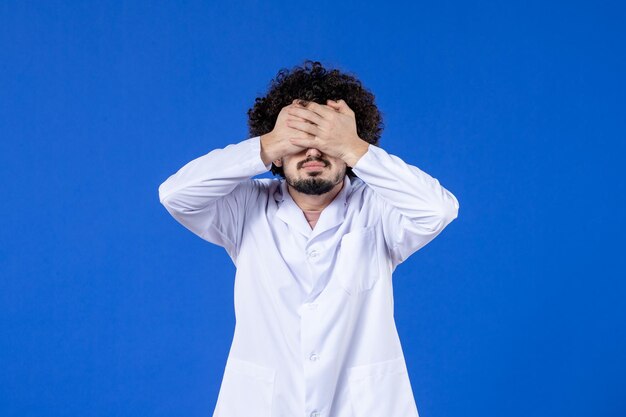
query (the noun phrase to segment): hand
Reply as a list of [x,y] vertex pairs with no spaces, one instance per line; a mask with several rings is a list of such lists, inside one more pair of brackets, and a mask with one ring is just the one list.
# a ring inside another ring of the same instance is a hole
[[[349,166],[354,166],[360,157],[366,153],[369,145],[358,136],[356,126],[355,113],[349,107],[343,99],[337,101],[327,100],[327,105],[323,105],[313,102],[309,102],[304,105],[297,104],[286,109],[290,117],[286,125],[308,134],[306,137],[293,137],[289,139],[292,144],[305,148],[314,148],[325,154],[341,159]],[[305,119],[298,120],[294,118]]]
[[288,121],[295,121],[304,123],[308,123],[305,119],[288,114],[288,110],[296,106],[295,101],[291,104],[282,108],[278,116],[273,130],[267,134],[261,136],[261,158],[266,165],[285,156],[301,152],[306,149],[291,142],[289,138],[300,139],[309,139],[313,137],[311,134],[288,126]]

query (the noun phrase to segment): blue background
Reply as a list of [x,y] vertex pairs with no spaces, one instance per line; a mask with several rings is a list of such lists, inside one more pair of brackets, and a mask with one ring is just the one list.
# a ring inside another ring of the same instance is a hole
[[373,93],[386,121],[381,146],[434,176],[460,200],[459,216],[442,234],[399,267],[394,276],[396,319],[420,416],[626,416],[626,269],[623,255],[625,180],[625,9],[617,2],[310,2],[57,2],[3,2],[0,6],[0,172],[2,180],[0,248],[0,416],[211,416],[234,328],[233,291],[234,268],[224,250],[208,244],[179,225],[158,202],[158,185],[185,163],[213,149],[247,138],[246,113],[280,68],[290,68],[308,58],[355,73]]

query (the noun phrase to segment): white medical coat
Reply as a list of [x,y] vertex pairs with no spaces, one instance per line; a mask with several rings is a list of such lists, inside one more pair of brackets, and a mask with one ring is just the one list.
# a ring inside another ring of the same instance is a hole
[[264,165],[260,156],[260,140],[258,136],[210,152],[188,163],[159,186],[159,199],[169,213],[186,228],[207,241],[224,247],[236,266],[234,301],[236,324],[213,417],[419,417],[393,315],[392,273],[398,264],[436,237],[458,214],[459,205],[456,197],[425,172],[378,147],[372,145],[353,167],[356,178],[345,177],[343,188],[321,214],[313,230],[288,192],[285,180],[251,178],[269,170],[271,165]]

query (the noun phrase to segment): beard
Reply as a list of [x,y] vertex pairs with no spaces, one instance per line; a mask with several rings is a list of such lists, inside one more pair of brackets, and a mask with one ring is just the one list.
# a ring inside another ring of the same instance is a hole
[[295,179],[288,177],[285,178],[288,184],[301,193],[309,195],[320,195],[328,192],[344,178],[345,174],[345,170],[342,174],[340,171],[332,181],[315,177],[320,174],[315,174],[311,177],[303,179]]

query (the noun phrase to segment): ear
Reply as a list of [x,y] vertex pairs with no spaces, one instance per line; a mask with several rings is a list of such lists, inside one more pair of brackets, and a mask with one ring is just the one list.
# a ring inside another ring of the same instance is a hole
[[274,165],[278,166],[276,167],[281,167],[282,165],[282,159],[277,159],[273,161]]

